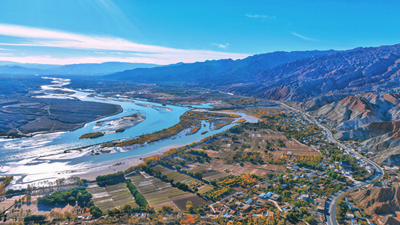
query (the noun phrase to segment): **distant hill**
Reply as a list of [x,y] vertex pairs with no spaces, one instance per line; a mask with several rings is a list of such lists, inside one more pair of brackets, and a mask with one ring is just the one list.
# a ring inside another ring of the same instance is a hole
[[45,73],[45,70],[34,68],[28,68],[20,66],[14,65],[3,65],[5,66],[0,66],[0,74],[24,74],[29,75],[41,73]]
[[30,64],[23,64],[8,62],[0,62],[0,74],[8,74],[31,75],[37,74],[44,75],[102,75],[109,74],[121,71],[133,69],[138,68],[150,68],[158,66],[154,64],[136,63],[112,62],[108,62],[97,64],[75,64],[59,66],[60,65],[52,65]]
[[211,83],[215,86],[223,86],[229,84],[247,82],[254,82],[254,75],[273,67],[279,65],[302,58],[333,53],[336,51],[332,50],[328,51],[306,51],[284,52],[277,52],[262,54],[251,56],[241,60],[226,59],[192,63],[180,63],[178,64],[146,69],[140,68],[116,73],[105,77],[105,78],[122,80],[134,80],[140,82],[188,82],[207,86]]
[[136,63],[113,62],[106,62],[99,64],[76,64],[66,65],[50,69],[49,71],[54,74],[73,75],[101,75],[113,73],[121,71],[133,69],[138,68],[150,68],[158,66],[154,64]]

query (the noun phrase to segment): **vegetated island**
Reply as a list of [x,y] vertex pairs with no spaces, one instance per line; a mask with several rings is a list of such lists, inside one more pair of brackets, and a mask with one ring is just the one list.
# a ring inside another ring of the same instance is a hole
[[80,139],[92,139],[97,138],[105,135],[104,134],[103,132],[95,132],[91,133],[83,134],[83,135],[78,138]]
[[147,118],[140,113],[138,111],[137,113],[119,118],[115,119],[108,120],[102,121],[98,121],[92,129],[98,132],[103,131],[109,131],[122,132],[129,128],[134,126],[142,122]]
[[169,138],[173,136],[186,129],[190,129],[186,135],[190,135],[196,133],[200,129],[201,125],[201,121],[207,121],[209,122],[217,120],[221,120],[225,121],[227,117],[228,118],[236,118],[241,116],[234,114],[217,113],[202,111],[189,111],[184,113],[184,114],[180,116],[180,122],[173,126],[150,134],[146,134],[142,135],[137,138],[117,143],[116,142],[108,143],[104,144],[104,147],[109,147],[113,146],[122,147],[130,146],[139,144],[140,145],[147,143],[147,144]]

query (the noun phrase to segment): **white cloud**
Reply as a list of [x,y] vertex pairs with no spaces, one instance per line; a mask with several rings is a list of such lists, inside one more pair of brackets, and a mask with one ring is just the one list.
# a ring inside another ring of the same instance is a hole
[[316,41],[316,39],[313,39],[299,34],[295,32],[292,32],[290,33],[304,40],[311,41]]
[[[166,64],[180,62],[192,62],[216,59],[229,58],[235,59],[246,58],[248,54],[231,53],[203,50],[185,50],[152,45],[147,45],[135,43],[124,39],[113,37],[96,36],[79,34],[68,32],[20,26],[5,24],[0,24],[0,35],[16,37],[26,39],[26,41],[18,43],[0,43],[0,45],[7,46],[24,46],[51,47],[71,49],[104,50],[127,52],[132,52],[145,54],[145,58],[118,58],[125,61],[129,60],[136,62],[146,59],[151,63],[155,61],[164,62],[161,64]],[[11,59],[6,60],[24,60],[42,61],[43,56],[30,56]],[[85,60],[96,60],[92,57],[74,58]],[[59,61],[69,61],[72,59],[59,58]],[[221,45],[220,48],[226,48],[228,45]],[[98,58],[100,63],[105,58]],[[52,62],[57,61],[55,58],[51,58]]]
[[218,44],[214,43],[211,45],[214,45],[218,47],[219,48],[226,49],[229,45],[229,43],[224,44],[226,45],[222,44]]
[[246,17],[253,18],[261,18],[274,19],[277,17],[273,16],[263,15],[251,14],[246,14]]

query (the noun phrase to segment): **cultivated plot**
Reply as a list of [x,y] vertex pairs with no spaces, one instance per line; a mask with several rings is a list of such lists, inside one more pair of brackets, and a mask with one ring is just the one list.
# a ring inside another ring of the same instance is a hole
[[130,192],[127,188],[125,183],[120,183],[113,185],[108,185],[104,187],[100,187],[96,184],[90,184],[87,188],[88,192],[92,194],[92,198],[95,205],[99,207],[102,211],[106,211],[112,209],[116,207],[120,209],[126,205],[130,205],[133,207],[138,207],[133,197]]

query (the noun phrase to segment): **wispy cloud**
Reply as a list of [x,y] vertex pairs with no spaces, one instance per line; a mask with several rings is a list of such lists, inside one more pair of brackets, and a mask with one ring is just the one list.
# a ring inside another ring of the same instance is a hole
[[[192,50],[178,49],[152,45],[146,45],[132,42],[121,38],[78,34],[69,32],[29,27],[4,24],[0,24],[0,35],[21,38],[26,41],[13,43],[0,43],[0,45],[7,46],[24,46],[47,47],[52,47],[69,49],[102,50],[139,53],[143,54],[147,57],[124,58],[126,60],[131,60],[131,62],[138,62],[147,59],[149,63],[155,63],[156,61],[160,64],[167,64],[179,62],[191,62],[208,60],[213,59],[231,58],[234,59],[244,58],[248,56],[247,54],[231,53],[203,50]],[[25,58],[15,59],[13,60],[31,59],[33,58],[23,57]],[[38,60],[43,60],[42,56],[36,56]],[[227,45],[221,45],[221,48],[227,47]],[[50,59],[54,61],[54,57]]]
[[295,32],[292,32],[290,33],[304,40],[311,41],[318,41],[316,39],[310,38],[299,34]]
[[262,18],[273,19],[277,18],[274,16],[263,15],[253,14],[246,14],[246,17],[253,18]]
[[229,43],[223,44],[218,44],[214,43],[211,45],[214,45],[218,47],[218,48],[225,49],[229,46]]

